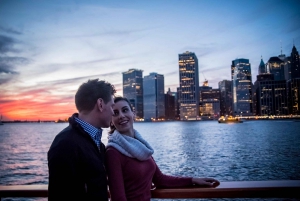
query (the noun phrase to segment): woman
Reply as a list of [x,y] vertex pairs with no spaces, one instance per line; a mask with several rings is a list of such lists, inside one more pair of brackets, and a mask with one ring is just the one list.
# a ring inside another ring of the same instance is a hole
[[111,129],[106,148],[106,167],[108,175],[110,193],[112,201],[150,201],[151,197],[151,191],[152,183],[158,188],[167,188],[186,187],[195,185],[199,185],[205,187],[214,187],[219,185],[219,181],[211,178],[203,178],[179,177],[164,175],[160,170],[152,157],[153,152],[154,152],[152,148],[133,127],[133,124],[135,115],[131,106],[131,105],[127,99],[122,97],[118,97],[114,99],[115,104],[113,107],[114,115],[112,118],[112,122]]

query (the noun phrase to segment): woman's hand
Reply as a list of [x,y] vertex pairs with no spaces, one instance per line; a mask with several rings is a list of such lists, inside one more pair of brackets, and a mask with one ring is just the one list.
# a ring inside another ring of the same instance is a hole
[[192,178],[192,180],[193,184],[194,184],[205,187],[216,187],[221,183],[217,180],[212,178]]

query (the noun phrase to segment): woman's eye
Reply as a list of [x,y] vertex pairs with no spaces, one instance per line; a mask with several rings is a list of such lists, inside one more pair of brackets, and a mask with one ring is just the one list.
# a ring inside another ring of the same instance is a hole
[[128,110],[129,109],[124,109],[123,112],[127,112]]
[[119,113],[115,111],[114,114],[114,116],[117,116],[118,114]]

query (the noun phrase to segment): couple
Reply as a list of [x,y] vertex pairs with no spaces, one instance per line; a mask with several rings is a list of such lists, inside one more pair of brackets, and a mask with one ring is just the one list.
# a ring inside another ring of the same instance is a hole
[[[214,187],[219,185],[219,181],[209,178],[176,177],[162,174],[152,157],[153,152],[152,148],[133,127],[134,118],[135,114],[127,98],[119,97],[114,98],[115,90],[114,86],[107,82],[95,79],[82,84],[77,91],[75,97],[75,102],[78,113],[73,114],[69,119],[69,125],[56,136],[48,152],[48,165],[49,171],[48,200],[108,200],[108,188],[109,186],[110,197],[112,201],[149,201],[151,197],[152,182],[156,187],[166,188],[185,187],[196,185],[204,187]],[[101,141],[102,133],[102,128],[106,128],[110,126],[111,129],[106,148]]]

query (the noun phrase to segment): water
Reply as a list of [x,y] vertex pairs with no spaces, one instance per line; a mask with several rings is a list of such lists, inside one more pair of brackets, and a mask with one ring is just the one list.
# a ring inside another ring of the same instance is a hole
[[[259,121],[247,121],[241,124],[219,124],[215,121],[177,122],[135,123],[135,127],[152,146],[155,151],[153,156],[162,172],[166,174],[182,176],[212,177],[222,181],[284,180],[300,180],[300,122],[290,121],[267,121],[261,120]],[[68,125],[65,123],[8,123],[0,127],[0,185],[19,185],[48,184],[47,152],[56,134]],[[104,130],[103,143],[107,144],[107,130]]]

